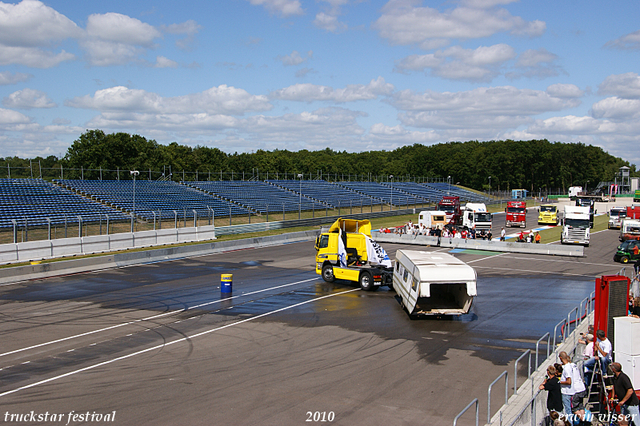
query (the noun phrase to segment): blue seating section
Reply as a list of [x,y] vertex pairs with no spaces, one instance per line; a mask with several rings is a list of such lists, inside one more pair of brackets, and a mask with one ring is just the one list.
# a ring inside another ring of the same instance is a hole
[[370,197],[376,198],[386,204],[401,205],[412,205],[416,203],[422,203],[423,201],[421,197],[414,194],[410,194],[403,191],[399,191],[396,187],[394,181],[393,188],[389,182],[389,186],[374,182],[338,182],[337,184]]
[[[154,220],[154,213],[159,217],[173,219],[177,213],[179,218],[185,217],[193,218],[193,210],[197,211],[197,216],[202,218],[211,217],[210,209],[213,209],[215,216],[244,215],[249,213],[249,211],[237,205],[174,182],[168,181],[135,180],[135,215],[150,220]],[[57,183],[80,193],[84,194],[118,209],[129,212],[133,211],[133,180],[120,181],[114,180],[56,180]]]
[[298,211],[301,203],[301,210],[305,211],[314,209],[319,210],[324,210],[327,206],[321,202],[312,199],[298,193],[281,188],[264,181],[200,181],[185,183],[192,187],[218,196],[224,199],[233,201],[253,211],[261,213],[272,212],[287,212]]
[[289,180],[269,180],[270,183],[297,193],[301,191],[304,196],[314,199],[326,204],[330,208],[343,208],[351,206],[368,206],[381,204],[381,200],[365,195],[336,184],[327,182],[323,180],[305,180],[301,181]]
[[412,182],[394,182],[392,183],[388,182],[383,184],[389,187],[393,186],[394,189],[401,191],[412,196],[417,196],[420,203],[422,199],[435,204],[441,200],[442,196],[447,194],[438,190],[427,186]]
[[66,189],[62,188],[40,179],[0,179],[0,228],[13,227],[12,219],[16,221],[19,227],[23,227],[26,223],[28,227],[46,226],[48,217],[53,225],[60,225],[64,223],[77,223],[80,215],[84,223],[98,222],[106,219],[105,215],[109,216],[109,221],[117,221],[128,220],[127,216],[99,203],[83,197]]
[[471,191],[464,189],[458,187],[445,182],[437,182],[439,183],[432,182],[424,185],[426,186],[440,191],[445,195],[448,193],[453,196],[459,196],[462,203],[463,202],[481,202],[485,203],[491,200],[487,197]]

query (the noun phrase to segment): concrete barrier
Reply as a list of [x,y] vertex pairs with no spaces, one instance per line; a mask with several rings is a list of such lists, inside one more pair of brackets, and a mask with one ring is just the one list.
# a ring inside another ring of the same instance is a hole
[[403,234],[401,235],[381,233],[373,231],[372,236],[376,241],[403,244],[417,245],[448,248],[505,252],[537,254],[578,257],[584,256],[584,247],[577,245],[564,245],[527,243],[505,242],[497,240],[493,240],[450,238],[440,238],[429,236],[419,236]]
[[[66,260],[57,262],[26,265],[0,269],[0,284],[8,284],[18,282],[99,270],[172,260],[189,257],[194,257],[224,252],[226,251],[265,247],[297,242],[314,241],[320,231],[302,231],[291,233],[269,236],[217,242],[212,242],[190,245],[185,245],[140,251],[119,253],[87,258]],[[204,238],[210,234],[200,234]]]

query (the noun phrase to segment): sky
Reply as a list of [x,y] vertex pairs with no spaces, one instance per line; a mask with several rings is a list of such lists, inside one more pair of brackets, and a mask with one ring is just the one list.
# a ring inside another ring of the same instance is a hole
[[413,144],[431,145],[450,141],[547,139],[553,142],[583,142],[640,166],[640,8],[637,1],[457,0],[446,1],[394,0],[250,0],[192,1],[138,0],[134,1],[24,0],[20,2],[0,2],[0,157],[64,156],[72,142],[89,129],[137,134],[164,144],[216,147],[227,153],[280,149],[293,151],[330,149],[351,152],[394,149]]

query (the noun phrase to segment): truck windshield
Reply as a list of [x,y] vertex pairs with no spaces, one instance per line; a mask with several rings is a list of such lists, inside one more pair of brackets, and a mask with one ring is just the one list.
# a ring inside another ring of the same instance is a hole
[[541,212],[549,212],[553,213],[556,212],[556,206],[541,206],[540,209]]
[[475,213],[475,222],[491,222],[491,213]]
[[443,211],[447,213],[455,213],[455,206],[451,205],[439,205],[439,210]]
[[572,219],[568,218],[565,220],[565,224],[574,228],[583,228],[585,229],[590,227],[590,221],[587,219]]
[[626,210],[613,210],[613,208],[610,212],[610,217],[617,217],[622,218],[626,217]]
[[510,213],[525,213],[525,209],[524,208],[508,207],[507,212]]

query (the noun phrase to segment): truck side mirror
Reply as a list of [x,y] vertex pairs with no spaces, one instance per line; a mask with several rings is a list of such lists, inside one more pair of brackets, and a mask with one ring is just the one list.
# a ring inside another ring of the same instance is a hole
[[319,249],[319,242],[320,236],[317,236],[316,238],[314,247],[317,252]]

